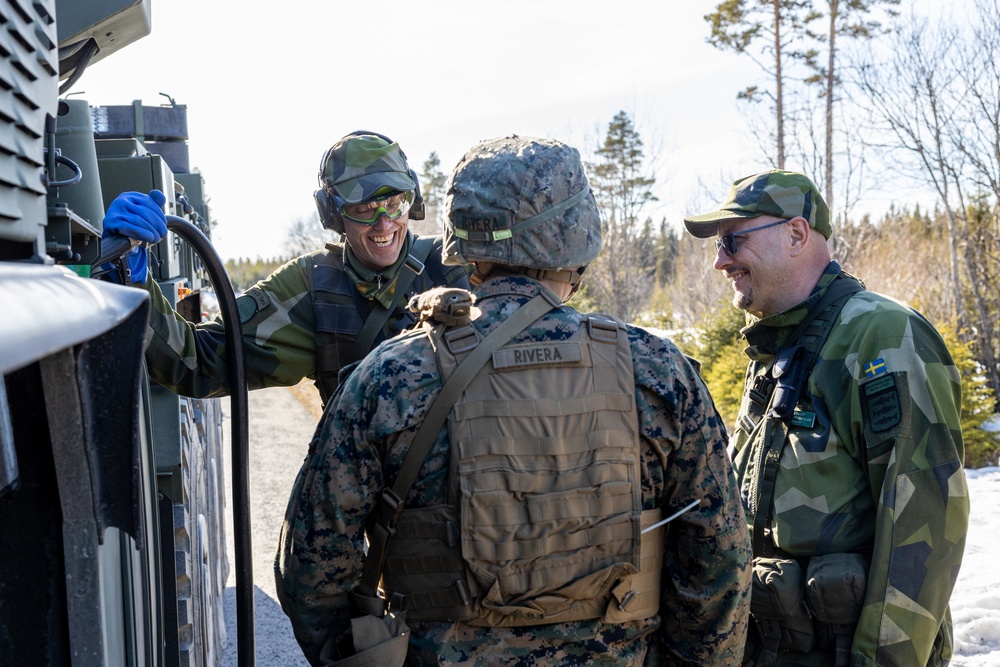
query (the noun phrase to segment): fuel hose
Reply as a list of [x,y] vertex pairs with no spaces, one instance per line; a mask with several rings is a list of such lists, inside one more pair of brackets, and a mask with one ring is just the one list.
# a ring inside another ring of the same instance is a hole
[[237,664],[241,667],[254,667],[255,661],[252,555],[249,495],[248,437],[248,398],[241,330],[236,298],[223,263],[206,235],[192,223],[178,216],[167,215],[167,228],[183,238],[193,249],[205,265],[216,291],[225,328],[225,334],[232,429],[231,442],[234,536],[236,571],[235,575],[237,616]]

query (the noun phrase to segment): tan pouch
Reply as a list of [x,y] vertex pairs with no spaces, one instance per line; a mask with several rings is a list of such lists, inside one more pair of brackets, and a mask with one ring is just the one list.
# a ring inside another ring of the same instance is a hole
[[328,640],[321,651],[320,665],[335,667],[402,667],[406,659],[410,631],[401,616],[389,614],[383,618],[367,615],[351,619],[351,639],[355,651],[352,655],[339,659],[335,657],[337,643],[332,639]]

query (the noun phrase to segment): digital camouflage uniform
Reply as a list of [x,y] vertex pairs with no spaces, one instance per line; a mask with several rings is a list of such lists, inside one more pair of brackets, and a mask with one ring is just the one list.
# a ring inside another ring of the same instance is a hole
[[[871,564],[859,623],[853,636],[851,666],[891,665],[901,667],[946,664],[952,653],[952,628],[948,602],[962,561],[970,503],[963,468],[963,446],[959,423],[961,393],[960,376],[939,334],[921,315],[895,300],[863,290],[851,296],[843,307],[807,381],[780,457],[771,507],[756,507],[764,422],[751,434],[746,428],[747,399],[742,406],[733,439],[737,453],[734,460],[750,527],[758,512],[771,511],[770,536],[780,553],[804,562],[820,554],[859,553]],[[743,330],[751,361],[747,379],[766,370],[791,332],[842,271],[832,261],[808,300],[783,312],[753,321]],[[809,655],[782,653],[779,665],[834,665],[833,652],[813,650]]]
[[[661,529],[666,552],[662,567],[662,590],[659,614],[646,620],[612,624],[592,620],[523,627],[487,628],[462,623],[412,622],[408,665],[464,664],[479,667],[553,665],[735,665],[739,662],[747,629],[749,543],[730,461],[725,451],[724,431],[707,390],[689,361],[667,340],[631,326],[627,328],[634,367],[641,450],[642,508],[662,507],[670,514],[696,499],[701,503]],[[278,596],[307,658],[315,665],[323,643],[344,634],[349,624],[348,592],[359,582],[365,551],[365,524],[381,491],[395,479],[411,441],[442,385],[429,334],[418,330],[380,345],[352,372],[331,402],[293,489],[276,565]],[[489,279],[474,291],[482,315],[472,323],[483,337],[544,289],[540,283],[520,275]],[[442,429],[406,501],[407,507],[424,507],[447,502],[450,444],[447,429]],[[585,317],[565,305],[550,312],[514,338],[513,342],[566,340],[580,327]]]
[[[387,308],[392,304],[397,279],[406,268],[401,266],[416,236],[410,233],[397,263],[381,272],[375,272],[356,261],[348,247],[346,264],[342,262],[344,247],[336,243],[288,262],[237,298],[241,321],[248,389],[294,385],[306,377],[316,380],[317,360],[316,290],[314,284],[317,264],[331,268],[333,272],[344,272],[358,290],[358,295],[324,294],[325,308],[336,309],[333,318],[342,328],[341,344],[349,346],[357,336],[364,319],[356,304],[357,299],[377,300]],[[174,392],[193,397],[221,396],[228,393],[224,330],[221,319],[195,325],[185,320],[173,310],[151,277],[144,284],[151,295],[153,306],[151,317],[152,338],[146,356],[151,377]],[[405,310],[408,296],[439,284],[468,287],[467,272],[463,267],[445,267],[440,264],[441,240],[436,238],[425,270],[413,280],[376,342],[396,334],[414,323],[413,314]]]

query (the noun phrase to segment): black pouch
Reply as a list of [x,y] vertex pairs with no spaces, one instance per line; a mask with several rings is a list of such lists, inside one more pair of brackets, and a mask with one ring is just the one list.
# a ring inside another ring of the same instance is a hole
[[770,373],[776,382],[771,404],[771,416],[784,420],[791,418],[805,382],[807,354],[805,348],[800,345],[782,348],[778,352]]
[[801,566],[794,559],[774,558],[755,558],[754,565],[751,598],[751,612],[762,634],[765,644],[772,644],[778,640],[781,649],[804,653],[813,649],[815,643],[813,622],[805,598],[805,579]]
[[837,637],[852,639],[864,604],[868,564],[864,557],[851,553],[838,553],[812,557],[807,569],[806,588],[807,600],[817,620],[817,639],[820,647],[826,650],[833,649],[838,644]]

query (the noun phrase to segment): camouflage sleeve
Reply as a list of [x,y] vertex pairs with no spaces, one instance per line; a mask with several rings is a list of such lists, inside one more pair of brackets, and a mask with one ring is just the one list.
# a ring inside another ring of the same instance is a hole
[[663,534],[665,552],[660,613],[664,619],[659,650],[671,658],[667,664],[739,665],[745,642],[748,622],[751,551],[749,537],[731,461],[726,451],[725,431],[707,389],[690,363],[679,352],[671,342],[650,335],[632,339],[641,433],[663,456],[662,496],[668,515],[697,500],[700,504],[668,524]]
[[950,655],[951,631],[948,604],[962,560],[969,513],[969,501],[963,465],[963,442],[959,424],[961,399],[960,375],[939,335],[924,318],[891,302],[851,300],[840,317],[849,321],[853,308],[875,309],[863,325],[841,327],[857,338],[850,348],[857,350],[851,386],[852,432],[863,444],[868,460],[869,479],[877,507],[874,547],[864,607],[853,641],[853,665],[925,665],[943,640]]
[[296,638],[311,665],[321,664],[320,653],[327,641],[345,637],[350,625],[348,594],[360,579],[365,553],[364,524],[383,485],[382,465],[377,448],[368,441],[369,418],[379,409],[368,391],[382,382],[369,374],[377,365],[364,364],[364,372],[354,372],[337,390],[311,442],[308,454],[291,493],[275,564],[276,589],[282,608],[290,620]]
[[[248,389],[292,385],[315,372],[314,314],[303,258],[285,264],[265,279],[249,289],[237,299],[242,330]],[[147,278],[145,288],[149,291],[153,305],[150,322],[152,336],[145,355],[151,376],[162,385],[179,394],[197,397],[228,395],[224,329],[221,317],[196,325],[187,321],[175,311],[152,278]]]

